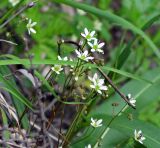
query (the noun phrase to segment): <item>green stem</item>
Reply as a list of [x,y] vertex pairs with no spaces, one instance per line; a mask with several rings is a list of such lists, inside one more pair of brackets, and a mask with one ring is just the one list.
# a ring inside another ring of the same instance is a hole
[[70,141],[71,137],[72,138],[74,131],[76,125],[77,125],[79,117],[80,117],[83,112],[86,108],[86,106],[81,106],[78,111],[73,121],[70,126],[69,130],[67,132],[65,139],[66,139],[62,145],[63,148],[64,146],[64,148],[68,145],[67,141]]
[[[95,128],[93,128],[90,133],[85,136],[76,142],[75,142],[71,145],[74,145],[82,141],[87,138],[94,132]],[[90,127],[89,126],[89,128],[90,128]]]
[[98,139],[97,140],[97,141],[94,146],[93,148],[98,148],[99,142],[104,139],[105,135],[106,136],[110,129],[110,126],[115,119],[119,116],[121,115],[121,113],[125,111],[128,106],[129,105],[125,105],[112,119],[110,121],[102,132]]

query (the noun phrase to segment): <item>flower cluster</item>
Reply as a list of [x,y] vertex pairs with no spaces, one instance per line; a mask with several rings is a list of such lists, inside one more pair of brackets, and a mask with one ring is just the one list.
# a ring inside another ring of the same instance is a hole
[[94,128],[102,126],[102,121],[104,120],[100,119],[99,120],[91,118],[91,124],[90,122],[91,126],[95,127]]
[[89,62],[87,61],[91,60],[95,58],[90,56],[89,57],[88,50],[83,51],[85,52],[81,52],[77,50],[75,50],[76,53],[78,58],[81,58],[79,59]]
[[134,139],[142,144],[144,143],[142,142],[146,139],[143,135],[141,130],[137,131],[135,129],[134,134]]
[[136,100],[130,96],[132,95],[130,94],[128,94],[127,97],[128,98],[131,105],[135,107],[136,105],[135,106]]
[[50,69],[53,71],[57,74],[61,74],[60,73],[63,69],[61,65],[55,65]]
[[81,33],[82,37],[84,37],[87,41],[88,44],[91,48],[91,52],[98,52],[104,54],[103,49],[102,51],[102,47],[106,44],[103,42],[100,43],[96,37],[95,39],[95,31],[91,31],[90,33],[86,27],[84,30],[84,33]]
[[103,89],[104,90],[108,90],[108,87],[104,85],[104,79],[101,79],[99,78],[97,73],[95,73],[93,77],[94,78],[88,77],[89,79],[92,83],[90,86],[92,88],[97,92],[100,94],[102,94]]
[[36,22],[32,22],[31,18],[30,20],[29,18],[28,24],[26,26],[28,30],[29,35],[32,33],[34,33],[35,35],[36,31],[33,27],[38,23]]

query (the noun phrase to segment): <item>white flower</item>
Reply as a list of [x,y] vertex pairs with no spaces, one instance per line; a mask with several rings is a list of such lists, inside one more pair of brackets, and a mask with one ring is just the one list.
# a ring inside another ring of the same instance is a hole
[[28,30],[29,36],[31,33],[31,32],[35,34],[36,32],[36,30],[32,28],[37,24],[37,22],[33,22],[31,21],[33,20],[29,19],[28,24],[26,26]]
[[68,57],[60,58],[62,57],[58,56],[58,60],[63,61],[68,61]]
[[134,132],[134,136],[135,140],[141,143],[142,144],[143,144],[143,140],[147,139],[143,136],[143,135],[141,130],[140,129],[137,133],[136,129]]
[[75,76],[75,81],[78,81],[79,77],[77,76]]
[[52,69],[52,70],[58,74],[60,74],[60,70],[61,71],[64,69],[60,66],[62,65],[56,65],[50,69]]
[[90,143],[87,147],[86,145],[85,148],[91,148],[91,147]]
[[94,78],[88,77],[91,82],[92,80],[93,84],[89,86],[94,89],[100,94],[102,94],[102,91],[100,90],[108,90],[107,86],[102,85],[104,84],[104,79],[99,79],[97,73],[95,73],[93,77]]
[[92,40],[96,38],[94,38],[95,32],[96,31],[91,31],[90,33],[86,27],[84,30],[84,33],[81,33],[81,37],[82,36],[86,39],[88,40],[86,41],[91,41]]
[[99,44],[97,39],[95,39],[93,43],[89,42],[88,41],[88,45],[91,47],[91,52],[96,52],[96,51],[101,53],[104,54],[103,50],[101,48],[106,44],[104,42],[100,43]]
[[102,30],[102,24],[99,20],[95,20],[97,21],[94,21],[94,26],[95,30],[100,31]]
[[131,105],[135,107],[136,105],[135,106],[136,100],[130,96],[132,95],[130,94],[128,94],[127,97],[128,98]]
[[9,1],[12,5],[13,6],[17,5],[18,4],[20,0],[9,0]]
[[91,126],[92,126],[96,128],[97,127],[98,127],[102,126],[102,121],[104,120],[100,119],[99,120],[91,118],[91,124],[90,122]]
[[94,59],[94,57],[90,57],[88,54],[88,51],[86,50],[83,52],[81,52],[77,50],[75,50],[76,53],[78,58],[80,58],[82,60],[86,61]]

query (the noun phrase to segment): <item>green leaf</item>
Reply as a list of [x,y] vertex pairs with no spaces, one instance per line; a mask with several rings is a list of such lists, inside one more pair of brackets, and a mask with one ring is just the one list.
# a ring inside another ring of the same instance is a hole
[[13,12],[16,11],[25,0],[21,0],[16,6],[11,8],[7,13],[6,12],[4,16],[3,14],[3,16],[0,20],[0,28],[1,30],[4,26],[4,24],[2,24],[4,20],[6,20],[9,16],[13,15]]
[[6,90],[16,97],[18,99],[29,108],[32,109],[34,109],[32,107],[32,103],[26,98],[15,88],[14,89],[14,85],[12,85],[12,83],[5,79],[1,73],[0,76],[0,81],[4,86],[1,85],[0,87],[4,89],[5,90]]
[[[133,137],[133,133],[134,129],[140,130],[141,129],[142,130],[149,141],[145,141],[146,146],[152,146],[148,143],[153,143],[151,144],[158,148],[159,144],[159,134],[157,137],[157,132],[156,132],[156,128],[158,132],[160,130],[153,126],[148,123],[141,121],[133,120],[133,122],[130,122],[127,117],[127,113],[123,115],[125,116],[125,120],[120,118],[122,117],[120,116],[112,122],[111,126],[114,130],[111,129],[106,135],[104,141],[103,139],[104,144],[103,148],[107,147],[110,148],[114,147],[119,144],[124,142],[128,139],[132,137]],[[138,81],[133,80],[129,82],[121,89],[119,90],[125,94],[131,93],[133,97],[137,100],[136,105],[137,103],[137,112],[141,111],[145,105],[146,105],[152,101],[154,101],[155,96],[159,96],[159,89],[158,85],[160,81],[160,68],[155,68],[157,69],[151,70],[149,71],[144,74],[144,77],[155,83],[153,85]],[[92,117],[99,119],[103,119],[103,125],[107,125],[111,119],[111,117],[119,112],[125,104],[125,102],[116,94],[115,94],[100,105],[96,107],[96,109],[91,112],[88,119],[89,122],[91,116]],[[100,135],[101,135],[102,130],[101,128],[96,130],[94,134],[89,138],[78,144],[86,146],[88,142],[92,144],[92,146]],[[125,112],[133,113],[134,113],[133,109],[128,108]],[[112,103],[115,103],[116,101],[119,105],[113,109]],[[149,95],[147,99],[143,98],[143,94],[144,96]],[[116,132],[115,133],[115,129],[119,131]],[[114,139],[113,137],[117,137],[117,139]],[[113,138],[109,138],[109,137],[112,135],[112,137]],[[121,122],[125,122],[126,120],[126,124]],[[154,98],[151,96],[155,95]],[[156,89],[156,91],[152,90]],[[113,135],[112,131],[114,131]],[[141,103],[138,102],[140,101]],[[135,118],[136,114],[134,117]],[[119,134],[122,133],[124,134]]]
[[[154,99],[156,95],[159,95],[159,91],[157,82],[159,82],[160,80],[160,68],[155,68],[157,69],[151,70],[147,72],[142,76],[147,79],[148,79],[154,83],[153,85],[151,84],[140,81],[137,81],[133,80],[125,84],[125,85],[120,91],[127,95],[128,94],[130,93],[132,96],[133,97],[137,100],[136,105],[137,103],[136,109],[137,107],[136,112],[140,111],[147,102],[150,103],[150,101],[154,101]],[[106,114],[111,115],[113,114],[113,108],[112,103],[118,102],[116,103],[120,104],[116,107],[114,107],[114,114],[115,114],[119,112],[120,110],[125,104],[124,100],[122,100],[118,94],[116,94],[111,97],[110,97],[98,107],[97,106],[97,110],[93,112],[93,114],[98,113],[102,113]],[[142,96],[144,95],[148,95],[148,100]],[[128,109],[133,112],[133,110],[129,108]],[[153,95],[152,91],[155,90]],[[153,97],[151,96],[155,96]],[[139,103],[140,102],[142,103]]]
[[62,3],[68,5],[72,7],[81,9],[85,11],[93,14],[103,18],[109,20],[114,23],[118,23],[117,24],[122,26],[124,28],[132,30],[133,32],[141,36],[146,41],[153,51],[157,56],[159,59],[160,57],[160,53],[158,49],[154,43],[152,41],[142,30],[138,28],[128,21],[112,13],[107,11],[103,11],[97,8],[81,3],[75,2],[76,1],[66,0],[52,0],[57,3]]
[[[2,121],[4,126],[7,127],[8,127],[8,120],[5,112],[1,107],[0,109],[2,117]],[[4,137],[6,141],[9,140],[10,136],[10,132],[7,130],[5,130],[4,133]]]
[[[15,107],[16,111],[18,114],[19,117],[25,109],[25,108],[24,104],[13,95],[12,94],[13,103]],[[1,66],[0,69],[0,73],[3,75],[8,75],[10,72],[11,74],[11,72],[7,66]],[[26,130],[29,126],[28,119],[26,115],[25,114],[22,120],[22,125]],[[18,90],[18,88],[14,79],[11,75],[9,78],[9,80],[12,85],[12,87],[13,87]],[[3,85],[2,87],[4,87]]]
[[[127,45],[123,50],[119,57],[118,58],[116,62],[117,64],[117,69],[119,69],[123,66],[125,62],[128,58],[131,52],[131,47],[137,38],[139,36],[134,36],[133,38]],[[149,27],[152,27],[150,26],[160,18],[160,14],[157,15],[152,18],[147,22],[146,22],[142,28],[143,31],[147,30]]]
[[[103,70],[111,71],[124,76],[134,79],[147,82],[148,83],[152,84],[152,82],[148,80],[133,74],[120,70],[106,66],[103,66],[101,67],[94,64],[87,64],[83,65],[86,67],[97,68],[99,67],[100,68]],[[32,62],[33,65],[44,65],[42,64],[49,65],[59,64],[64,65],[71,65],[75,66],[76,64],[76,62],[66,61],[61,61],[53,59],[54,60],[50,59],[47,60],[46,58],[45,60],[39,59],[33,59]],[[20,64],[25,65],[30,65],[30,61],[27,59],[14,59],[12,60],[0,60],[0,65],[16,65]],[[3,56],[5,56],[4,54]],[[6,56],[8,56],[7,54]],[[10,57],[12,57],[11,55]]]
[[126,116],[122,116],[118,118],[113,122],[113,123],[111,127],[112,128],[114,128],[121,132],[125,133],[127,136],[135,138],[134,137],[134,132],[135,128],[137,130],[142,130],[142,132],[144,136],[145,138],[146,136],[146,140],[144,140],[144,145],[145,145],[149,148],[159,148],[160,146],[160,129],[158,127],[154,126],[153,125],[142,121],[136,120],[128,120]]

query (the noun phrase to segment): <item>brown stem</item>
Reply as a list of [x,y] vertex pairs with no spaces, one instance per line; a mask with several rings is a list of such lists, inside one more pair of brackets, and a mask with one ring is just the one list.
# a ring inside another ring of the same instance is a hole
[[[127,95],[125,95],[121,92],[120,91],[117,87],[115,84],[114,86],[114,84],[110,78],[99,68],[97,68],[98,70],[104,77],[108,82],[114,89],[121,97],[126,103],[134,109],[136,109],[129,101],[127,97],[125,96]],[[93,62],[92,62],[92,63],[96,64]]]

